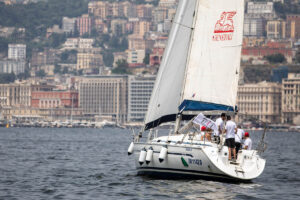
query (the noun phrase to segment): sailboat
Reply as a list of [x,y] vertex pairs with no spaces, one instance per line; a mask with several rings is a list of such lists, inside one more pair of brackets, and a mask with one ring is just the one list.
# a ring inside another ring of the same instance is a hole
[[[206,178],[213,178],[240,181],[247,181],[257,178],[264,170],[266,161],[259,154],[256,150],[241,150],[238,154],[238,159],[234,163],[228,160],[228,148],[222,144],[218,144],[212,141],[201,141],[195,132],[194,123],[195,116],[202,115],[207,118],[224,113],[233,116],[236,112],[236,102],[240,64],[243,32],[244,0],[180,0],[173,23],[168,42],[157,77],[146,116],[143,130],[136,136],[128,149],[128,154],[134,154],[138,174],[155,175],[173,175],[183,177],[194,176]],[[158,137],[154,132],[162,123],[175,122],[174,128],[168,136]],[[142,133],[150,131],[146,141],[141,141]]]

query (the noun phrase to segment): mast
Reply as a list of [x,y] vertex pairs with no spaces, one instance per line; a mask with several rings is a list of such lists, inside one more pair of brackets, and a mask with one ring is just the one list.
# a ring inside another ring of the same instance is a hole
[[[191,26],[192,31],[191,33],[189,45],[188,54],[186,61],[184,75],[183,85],[185,85],[186,80],[187,66],[188,61],[190,56],[191,50],[192,39],[194,35],[195,25],[196,20],[195,20],[197,17],[197,12],[199,4],[199,0],[196,0],[196,8],[193,15],[193,19],[192,28]],[[175,128],[174,132],[175,134],[179,134],[180,124],[181,124],[182,116],[183,109],[181,109],[176,117]],[[178,105],[179,107],[181,102],[182,102],[184,94],[184,87],[182,87],[181,92],[181,98],[179,103],[178,101]]]

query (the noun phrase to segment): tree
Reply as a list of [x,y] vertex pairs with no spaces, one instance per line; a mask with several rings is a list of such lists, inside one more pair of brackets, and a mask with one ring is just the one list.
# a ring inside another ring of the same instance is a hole
[[150,54],[148,53],[146,53],[144,60],[143,58],[143,63],[147,65],[148,64],[150,63]]
[[112,67],[114,61],[114,57],[112,52],[110,51],[106,51],[105,53],[104,51],[103,57],[103,61],[105,65],[105,66],[110,67]]
[[17,75],[17,78],[20,79],[26,79],[30,77],[30,69],[27,67],[26,66],[24,73],[21,73]]
[[62,73],[63,74],[67,74],[69,71],[70,70],[66,67],[64,67]]
[[45,71],[42,69],[38,71],[37,70],[36,75],[38,77],[45,77],[46,75]]
[[16,77],[14,73],[14,72],[10,73],[1,73],[0,76],[0,83],[2,84],[11,83],[15,81]]
[[116,64],[117,64],[117,67],[112,70],[112,73],[117,74],[130,74],[128,70],[128,65],[127,61],[123,59],[124,60],[118,60]]
[[297,63],[300,63],[300,50],[298,50],[296,54],[296,58],[295,58]]
[[279,54],[276,54],[265,56],[265,60],[266,59],[271,63],[282,63],[286,61],[286,60],[283,54],[277,53]]
[[64,51],[62,54],[61,52],[60,59],[61,57],[61,62],[66,63],[76,63],[77,51],[75,50],[68,50]]
[[56,63],[54,70],[55,75],[56,74],[60,74],[61,72],[61,66],[57,64]]

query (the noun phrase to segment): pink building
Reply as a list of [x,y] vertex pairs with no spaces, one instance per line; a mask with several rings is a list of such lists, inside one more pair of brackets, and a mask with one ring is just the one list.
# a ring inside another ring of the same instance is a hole
[[90,34],[92,29],[92,21],[91,17],[89,17],[86,13],[85,15],[81,15],[83,16],[77,18],[77,30],[79,31],[80,35],[81,36],[85,34],[86,33]]

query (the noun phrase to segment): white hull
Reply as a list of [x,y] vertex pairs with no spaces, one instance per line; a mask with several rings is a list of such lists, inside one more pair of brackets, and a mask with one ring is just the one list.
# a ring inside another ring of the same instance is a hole
[[[197,176],[207,178],[228,179],[242,181],[248,181],[256,178],[263,172],[265,165],[265,160],[260,157],[254,150],[250,151],[244,150],[240,152],[236,163],[232,163],[228,161],[228,148],[224,146],[219,152],[218,145],[213,143],[187,139],[181,144],[176,143],[184,136],[182,135],[177,136],[161,137],[147,143],[135,143],[133,152],[135,156],[137,171],[138,169],[138,174],[163,175],[174,175],[182,177]],[[146,162],[139,162],[140,153],[142,149],[148,150],[151,146],[153,149],[153,153],[151,161],[147,164]],[[166,144],[168,151],[165,159],[161,163],[159,160],[159,155],[162,148]],[[172,141],[167,144],[166,141]]]

